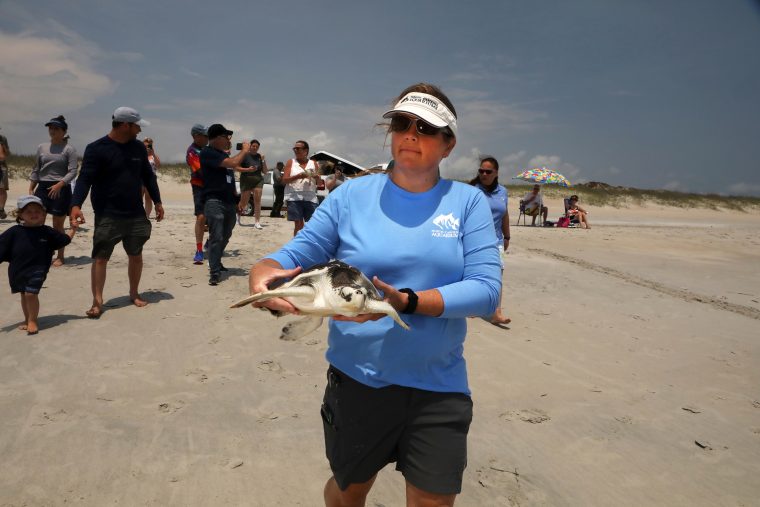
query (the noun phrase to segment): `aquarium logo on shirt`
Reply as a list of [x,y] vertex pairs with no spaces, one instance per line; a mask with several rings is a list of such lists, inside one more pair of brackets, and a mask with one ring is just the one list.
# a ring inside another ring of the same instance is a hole
[[459,234],[460,220],[454,217],[452,212],[446,215],[442,214],[433,219],[433,224],[437,227],[432,230],[432,237],[458,237]]

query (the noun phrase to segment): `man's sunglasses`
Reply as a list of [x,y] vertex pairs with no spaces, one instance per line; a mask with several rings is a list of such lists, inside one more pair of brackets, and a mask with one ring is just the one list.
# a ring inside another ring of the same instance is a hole
[[408,130],[412,123],[416,123],[416,132],[421,135],[434,136],[445,130],[445,127],[442,128],[436,127],[428,123],[421,119],[417,119],[402,115],[395,115],[391,117],[390,130],[393,132],[402,133]]
[[479,174],[488,175],[492,174],[494,171],[495,170],[487,169],[478,169]]
[[306,150],[306,148],[305,147],[301,147],[295,146],[297,147],[293,147],[292,150],[295,151]]

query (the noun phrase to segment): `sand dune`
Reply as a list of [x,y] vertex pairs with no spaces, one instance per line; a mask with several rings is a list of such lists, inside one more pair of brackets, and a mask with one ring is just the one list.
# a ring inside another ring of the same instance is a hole
[[[475,408],[464,487],[458,506],[546,505],[651,505],[750,506],[760,498],[760,281],[760,214],[639,207],[591,210],[592,231],[514,227],[505,276],[505,309],[514,322],[505,330],[472,318],[466,348]],[[325,326],[295,343],[276,339],[283,322],[262,311],[227,309],[247,292],[247,272],[253,261],[287,241],[293,228],[283,220],[264,218],[264,230],[237,226],[224,261],[230,275],[217,287],[207,286],[207,266],[193,266],[192,209],[187,186],[166,181],[161,184],[168,218],[157,225],[146,249],[142,289],[150,305],[142,309],[131,306],[127,297],[126,256],[118,248],[109,266],[105,313],[99,321],[88,320],[90,227],[77,236],[69,249],[70,263],[51,272],[41,296],[41,333],[31,337],[15,329],[22,317],[19,302],[4,286],[0,316],[0,505],[321,505],[323,483],[330,474],[324,455],[319,407],[324,384]],[[403,478],[389,466],[380,475],[367,505],[403,505]],[[10,203],[26,183],[13,181]],[[549,201],[551,217],[562,204]]]

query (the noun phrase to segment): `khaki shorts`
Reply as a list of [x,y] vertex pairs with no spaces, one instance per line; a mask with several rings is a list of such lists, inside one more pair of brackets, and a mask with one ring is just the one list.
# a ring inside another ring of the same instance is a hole
[[95,217],[95,228],[93,238],[92,258],[110,259],[115,245],[121,242],[126,253],[130,256],[141,255],[144,243],[150,238],[152,226],[147,217],[143,216],[133,218]]

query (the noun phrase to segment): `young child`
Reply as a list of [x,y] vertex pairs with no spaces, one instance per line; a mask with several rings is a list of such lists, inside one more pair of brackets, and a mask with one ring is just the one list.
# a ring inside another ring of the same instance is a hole
[[24,195],[18,199],[16,215],[18,224],[0,234],[0,262],[9,262],[8,275],[12,293],[21,293],[21,304],[26,323],[18,327],[29,335],[38,334],[38,325],[39,301],[38,296],[50,268],[52,257],[56,250],[69,244],[74,234],[74,227],[65,234],[45,225],[46,211],[40,198],[33,195]]

